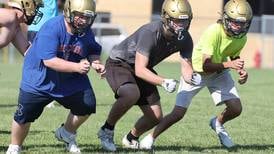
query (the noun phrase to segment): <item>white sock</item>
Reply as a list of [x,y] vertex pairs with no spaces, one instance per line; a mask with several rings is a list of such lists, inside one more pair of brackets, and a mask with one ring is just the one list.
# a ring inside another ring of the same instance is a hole
[[12,144],[10,144],[8,149],[16,149],[16,151],[17,151],[21,150],[21,146]]
[[154,142],[155,138],[153,138],[152,134],[148,134],[149,137],[153,139]]
[[76,136],[76,134],[71,133],[67,131],[64,127],[64,125],[61,129],[63,135],[64,135],[69,138],[75,138]]
[[222,127],[222,125],[219,121],[217,117],[216,120],[215,126],[218,127]]

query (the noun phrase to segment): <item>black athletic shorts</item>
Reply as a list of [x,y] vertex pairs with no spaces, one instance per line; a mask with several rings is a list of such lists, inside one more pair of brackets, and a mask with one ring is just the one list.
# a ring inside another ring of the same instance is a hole
[[[136,76],[134,70],[134,65],[129,64],[121,60],[114,60],[110,58],[108,58],[106,62],[106,78],[110,86],[115,94],[115,98],[118,98],[117,91],[119,87],[123,85],[128,83],[135,84],[139,87],[140,95],[140,97],[136,104],[137,105],[145,105],[152,104],[159,101],[160,100],[160,96],[158,90],[156,86],[145,81],[137,77]],[[153,69],[149,69],[153,72],[156,73]]]

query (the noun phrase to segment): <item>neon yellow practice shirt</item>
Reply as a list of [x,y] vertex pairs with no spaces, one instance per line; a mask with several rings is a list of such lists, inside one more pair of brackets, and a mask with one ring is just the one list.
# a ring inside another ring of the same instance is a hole
[[203,72],[202,66],[203,60],[203,54],[210,55],[213,63],[221,63],[227,61],[228,57],[234,57],[232,58],[239,56],[241,51],[245,44],[247,40],[247,37],[245,36],[241,38],[235,38],[227,36],[221,24],[216,23],[208,27],[208,28],[202,35],[198,43],[194,48],[192,56],[192,61],[194,70],[198,72]]

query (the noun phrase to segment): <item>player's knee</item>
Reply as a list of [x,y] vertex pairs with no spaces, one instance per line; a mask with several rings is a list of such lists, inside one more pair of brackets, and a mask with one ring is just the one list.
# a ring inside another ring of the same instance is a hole
[[239,116],[242,112],[242,106],[240,106],[242,105],[238,106],[233,109],[234,113],[235,116]]
[[229,104],[227,106],[230,111],[235,115],[233,116],[239,116],[242,112],[242,107],[240,99],[233,99],[235,100],[230,100]]
[[125,101],[131,102],[135,104],[138,100],[140,96],[140,92],[138,86],[135,84],[127,84],[120,86],[117,92],[118,96],[124,99],[125,99]]
[[163,118],[163,117],[162,113],[158,113],[153,116],[155,117],[151,117],[152,122],[155,124],[161,123],[160,122]]

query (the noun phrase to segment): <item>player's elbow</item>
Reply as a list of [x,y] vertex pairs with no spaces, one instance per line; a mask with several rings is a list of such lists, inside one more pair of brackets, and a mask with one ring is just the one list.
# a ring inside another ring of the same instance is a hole
[[47,67],[52,68],[55,64],[53,60],[49,59],[50,60],[43,60],[44,65]]
[[18,20],[16,12],[12,11],[10,11],[6,14],[5,18],[3,18],[2,22],[1,20],[1,25],[4,26],[9,26],[13,24],[17,24],[18,22],[17,23]]
[[211,72],[208,66],[207,65],[203,65],[203,71],[206,73],[210,73]]
[[215,71],[212,69],[211,60],[207,59],[203,62],[203,63],[202,67],[204,72],[207,73],[211,73]]

